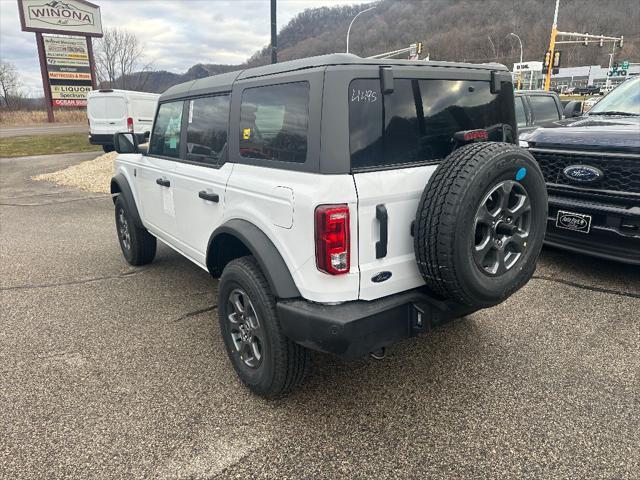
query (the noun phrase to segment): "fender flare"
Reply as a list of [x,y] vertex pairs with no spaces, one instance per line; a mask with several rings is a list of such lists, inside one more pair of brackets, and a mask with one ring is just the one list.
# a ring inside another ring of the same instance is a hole
[[266,234],[253,224],[245,220],[237,219],[232,219],[217,228],[211,235],[208,243],[206,261],[209,272],[216,278],[221,276],[223,266],[219,260],[225,256],[221,250],[216,254],[222,244],[222,239],[229,236],[233,237],[238,240],[247,248],[257,261],[263,274],[267,280],[272,291],[276,297],[281,299],[296,298],[301,296],[290,272],[280,253]]
[[114,204],[118,195],[122,196],[127,206],[128,211],[131,215],[137,227],[144,228],[137,207],[131,188],[126,178],[122,173],[119,173],[113,177],[111,181],[111,193]]

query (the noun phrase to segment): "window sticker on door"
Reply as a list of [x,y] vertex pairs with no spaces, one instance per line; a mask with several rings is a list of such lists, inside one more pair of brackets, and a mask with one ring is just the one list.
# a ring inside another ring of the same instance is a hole
[[189,106],[189,112],[188,119],[188,123],[191,124],[193,123],[193,118],[194,102],[195,101],[191,100]]
[[250,128],[246,128],[244,129],[243,130],[243,140],[249,140],[251,136],[251,130]]
[[165,214],[166,214],[173,218],[175,217],[173,190],[169,188],[163,188],[162,191],[163,209]]

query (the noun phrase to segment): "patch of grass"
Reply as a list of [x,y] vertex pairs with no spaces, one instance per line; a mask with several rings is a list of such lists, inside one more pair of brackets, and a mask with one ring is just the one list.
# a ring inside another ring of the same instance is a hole
[[51,135],[37,135],[0,138],[0,157],[9,158],[27,156],[82,152],[101,151],[101,147],[89,144],[86,132],[62,135],[57,134]]
[[[5,126],[28,126],[36,124],[45,124],[49,121],[45,110],[14,110],[0,109],[0,125]],[[86,109],[56,109],[54,115],[55,119],[55,123],[82,124],[87,124],[87,116]]]

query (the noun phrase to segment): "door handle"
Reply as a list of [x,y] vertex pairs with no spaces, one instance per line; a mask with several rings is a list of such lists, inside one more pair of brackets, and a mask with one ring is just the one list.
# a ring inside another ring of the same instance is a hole
[[204,191],[200,191],[198,195],[201,199],[212,202],[217,203],[219,202],[219,195],[214,193],[209,193],[203,190]]
[[380,225],[380,240],[376,244],[376,259],[384,258],[387,254],[388,238],[388,216],[386,207],[381,204],[376,206],[376,218]]
[[162,178],[158,178],[157,180],[156,178],[156,183],[161,186],[166,187],[170,187],[170,181]]

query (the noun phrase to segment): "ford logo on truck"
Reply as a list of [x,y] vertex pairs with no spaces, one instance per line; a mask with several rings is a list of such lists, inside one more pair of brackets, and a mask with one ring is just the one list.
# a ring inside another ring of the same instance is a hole
[[604,173],[598,168],[586,165],[572,165],[567,167],[563,170],[563,174],[568,180],[581,183],[594,183],[600,180],[604,177]]

